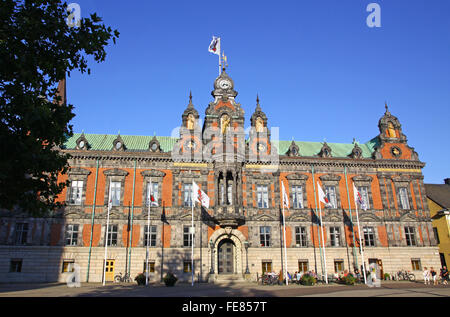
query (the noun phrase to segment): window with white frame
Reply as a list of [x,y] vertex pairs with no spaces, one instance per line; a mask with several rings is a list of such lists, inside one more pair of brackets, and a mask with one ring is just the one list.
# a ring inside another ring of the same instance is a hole
[[110,192],[109,201],[112,201],[112,206],[120,206],[121,192],[121,182],[113,181],[110,184]]
[[400,187],[399,190],[399,199],[401,207],[404,210],[409,210],[410,208],[407,189],[406,187]]
[[74,180],[73,182],[72,180],[70,187],[69,204],[74,205],[81,205],[82,201],[83,181],[79,180]]
[[257,200],[258,208],[267,208],[269,207],[268,190],[268,186],[266,185],[257,185]]
[[190,233],[194,230],[193,229],[191,226],[184,226],[183,229],[183,246],[186,247],[191,247],[192,245],[192,235],[194,234]]
[[330,227],[330,242],[331,246],[335,247],[339,247],[340,245],[340,228],[338,227]]
[[415,232],[415,228],[413,227],[407,226],[403,229],[405,229],[405,234],[406,242],[407,246],[415,246],[416,244]]
[[[146,246],[155,247],[156,245],[157,227],[155,226],[150,226],[150,231],[147,229],[149,228],[148,225],[145,225],[144,230],[144,246]],[[148,243],[149,240],[149,245]]]
[[118,229],[118,225],[109,225],[108,230],[107,236],[107,240],[108,246],[117,246]]
[[192,205],[192,183],[186,183],[184,184],[183,185],[183,206],[187,207],[191,207]]
[[[159,193],[158,190],[159,184],[156,182],[148,182],[147,185],[147,191],[146,204],[148,207],[151,203],[151,206],[158,206],[159,197]],[[151,195],[153,195],[153,197],[154,201],[151,200]]]
[[28,230],[28,223],[16,223],[15,230],[15,235],[14,240],[15,244],[19,245],[23,245],[26,244],[27,240]]
[[330,208],[335,209],[337,208],[337,202],[336,191],[336,187],[334,186],[325,186],[325,193],[331,205]]
[[299,185],[295,185],[291,187],[292,195],[292,208],[296,209],[300,209],[303,208],[303,187]]
[[65,230],[65,245],[68,246],[76,246],[78,242],[79,225],[77,224],[67,224]]
[[360,186],[356,188],[361,195],[361,197],[365,207],[367,208],[365,209],[370,209],[370,205],[369,196],[368,187],[366,186]]
[[307,247],[307,238],[306,227],[295,227],[295,231],[296,245],[300,247]]
[[264,226],[260,227],[260,243],[262,247],[269,247],[270,245],[270,227],[268,226]]
[[373,227],[363,227],[364,241],[364,245],[367,246],[375,246],[375,232]]

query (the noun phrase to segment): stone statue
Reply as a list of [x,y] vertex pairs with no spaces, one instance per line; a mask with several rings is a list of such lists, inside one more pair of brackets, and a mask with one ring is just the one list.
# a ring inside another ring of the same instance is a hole
[[221,130],[222,134],[225,134],[230,124],[230,117],[226,114],[224,114],[221,118]]
[[255,127],[256,128],[256,132],[260,133],[264,131],[264,122],[262,118],[261,117],[257,117]]
[[191,113],[190,113],[187,118],[187,129],[192,130],[195,128],[195,119],[193,114]]

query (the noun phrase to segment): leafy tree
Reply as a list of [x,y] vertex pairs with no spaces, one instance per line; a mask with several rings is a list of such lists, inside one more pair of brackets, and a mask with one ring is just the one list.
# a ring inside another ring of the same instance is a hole
[[0,208],[4,209],[27,212],[33,215],[42,215],[62,205],[55,200],[67,184],[58,182],[58,173],[65,174],[68,168],[68,155],[61,152],[59,147],[73,134],[72,127],[69,123],[74,116],[73,105],[67,104],[57,92],[57,84],[73,71],[90,72],[87,59],[91,57],[98,63],[104,61],[106,56],[105,48],[112,39],[115,44],[120,32],[102,24],[102,19],[94,13],[88,18],[82,18],[78,27],[71,27],[67,22],[68,15],[67,4],[57,0],[0,0]]

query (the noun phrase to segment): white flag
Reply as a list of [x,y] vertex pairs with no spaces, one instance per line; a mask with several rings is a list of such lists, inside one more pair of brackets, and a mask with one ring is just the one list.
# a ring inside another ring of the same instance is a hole
[[193,184],[193,200],[194,204],[196,202],[202,203],[200,204],[206,208],[209,208],[210,199],[205,192],[204,193],[194,181]]
[[285,189],[284,182],[282,182],[282,190],[283,202],[283,206],[289,209],[289,199],[287,193]]
[[357,189],[353,182],[353,186],[354,196],[355,205],[359,204],[363,210],[367,210],[367,206],[365,202],[362,198],[362,196],[360,192]]
[[209,46],[208,51],[212,53],[220,56],[221,51],[220,42],[220,38],[213,36],[213,38]]
[[323,191],[319,183],[319,182],[317,183],[318,187],[319,201],[325,204],[325,207],[332,207],[332,206],[329,200]]

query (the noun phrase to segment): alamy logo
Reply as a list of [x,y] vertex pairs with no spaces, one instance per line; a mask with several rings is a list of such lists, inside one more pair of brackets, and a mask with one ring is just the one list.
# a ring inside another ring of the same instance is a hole
[[79,4],[77,3],[70,3],[67,7],[67,11],[70,13],[66,21],[67,21],[67,25],[70,27],[80,27],[81,23],[81,8]]
[[367,18],[366,21],[367,26],[371,28],[376,27],[381,27],[381,8],[379,4],[377,3],[371,3],[367,6],[366,10],[367,12],[371,12]]

